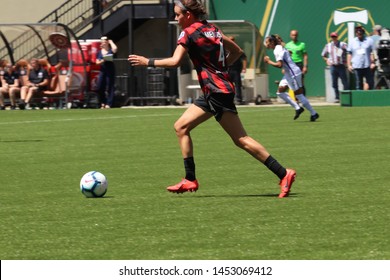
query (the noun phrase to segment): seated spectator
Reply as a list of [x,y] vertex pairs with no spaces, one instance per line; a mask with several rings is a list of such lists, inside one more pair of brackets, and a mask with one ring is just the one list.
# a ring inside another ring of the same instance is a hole
[[31,66],[30,66],[28,61],[24,59],[19,59],[21,60],[17,61],[15,65],[15,69],[19,75],[19,81],[20,87],[25,86],[27,85],[28,81],[28,77]]
[[34,94],[36,94],[42,91],[46,90],[49,85],[49,77],[48,73],[39,63],[38,59],[32,58],[30,62],[32,68],[29,73],[27,85],[22,86],[21,91],[21,99],[19,105],[20,109],[31,109],[30,102]]
[[28,61],[24,59],[20,59],[20,60],[16,62],[15,67],[17,71],[18,71],[20,75],[28,75],[29,71],[31,68],[31,67]]
[[19,80],[19,74],[14,68],[11,63],[8,62],[5,66],[4,69],[4,74],[1,76],[2,86],[0,89],[0,110],[5,110],[4,97],[4,96],[8,95],[10,99],[11,106],[11,110],[14,110],[16,107],[16,93],[20,93]]
[[[0,58],[0,75],[1,77],[4,73],[4,67],[6,62],[5,60],[1,60]],[[2,86],[2,82],[0,78],[0,87]]]

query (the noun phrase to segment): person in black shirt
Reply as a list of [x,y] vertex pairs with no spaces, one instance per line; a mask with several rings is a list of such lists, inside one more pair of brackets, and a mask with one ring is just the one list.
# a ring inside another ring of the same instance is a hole
[[31,108],[29,103],[34,94],[40,91],[46,90],[49,84],[49,77],[48,73],[39,63],[38,59],[32,58],[30,62],[32,68],[29,73],[29,78],[26,86],[21,87],[21,99],[19,105],[20,109],[29,109]]
[[[229,66],[228,71],[230,78],[234,84],[235,86],[235,94],[236,92],[235,99],[237,104],[243,104],[246,102],[243,100],[242,91],[242,79],[241,74],[245,74],[247,66],[247,57],[244,52],[233,64]],[[235,37],[231,36],[232,37],[228,37],[233,41],[235,41]]]
[[[103,109],[107,109],[112,107],[114,102],[115,88],[115,65],[113,61],[114,54],[116,53],[118,49],[115,43],[111,40],[105,36],[101,38],[101,48],[97,55],[96,64],[100,66],[100,70],[98,78],[98,94],[100,106]],[[107,90],[107,96],[105,95]]]
[[2,77],[1,75],[1,82],[2,86],[0,89],[0,110],[5,110],[4,97],[5,95],[9,95],[10,100],[11,104],[11,110],[15,109],[16,107],[15,103],[16,105],[15,97],[16,93],[20,91],[19,84],[19,74],[15,70],[12,65],[12,64],[8,62],[5,66],[4,69],[4,73]]

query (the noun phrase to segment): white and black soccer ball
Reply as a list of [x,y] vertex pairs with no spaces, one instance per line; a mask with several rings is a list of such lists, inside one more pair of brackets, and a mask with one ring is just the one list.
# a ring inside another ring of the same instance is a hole
[[107,191],[108,183],[107,178],[102,173],[95,171],[91,171],[85,174],[84,174],[80,182],[80,189],[83,194],[87,197],[90,198],[103,197]]

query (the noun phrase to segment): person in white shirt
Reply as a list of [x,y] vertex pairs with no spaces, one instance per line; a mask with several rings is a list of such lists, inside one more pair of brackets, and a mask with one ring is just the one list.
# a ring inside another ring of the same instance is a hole
[[313,109],[310,103],[303,93],[302,76],[302,72],[300,68],[292,61],[289,51],[284,48],[284,43],[282,39],[278,34],[267,36],[264,43],[267,49],[274,49],[275,62],[270,59],[268,55],[264,57],[264,62],[275,67],[283,69],[284,76],[283,77],[279,84],[277,95],[293,107],[296,111],[294,118],[295,121],[304,111],[304,108],[300,107],[295,101],[291,99],[287,92],[288,88],[294,91],[296,97],[306,109],[310,111],[311,114],[310,121],[315,121],[319,118],[319,114]]
[[332,86],[334,90],[335,94],[335,102],[338,103],[340,98],[339,94],[338,81],[339,77],[342,82],[344,91],[349,89],[346,64],[347,50],[348,46],[347,43],[338,40],[338,35],[335,31],[330,34],[331,42],[327,43],[324,48],[321,54],[325,61],[329,67],[332,81]]
[[380,86],[378,86],[378,82],[380,81],[380,64],[378,54],[378,49],[379,43],[381,39],[381,34],[382,26],[380,25],[376,25],[373,27],[373,31],[370,37],[372,40],[374,45],[374,49],[373,53],[375,61],[376,66],[374,70],[374,84],[377,89],[380,89]]
[[356,85],[356,90],[364,90],[363,78],[365,78],[369,88],[371,91],[374,87],[374,79],[373,72],[376,66],[375,62],[374,53],[374,43],[372,39],[366,36],[365,29],[361,26],[357,26],[355,29],[356,37],[352,41],[348,43],[348,51],[347,58],[348,70],[355,75]]

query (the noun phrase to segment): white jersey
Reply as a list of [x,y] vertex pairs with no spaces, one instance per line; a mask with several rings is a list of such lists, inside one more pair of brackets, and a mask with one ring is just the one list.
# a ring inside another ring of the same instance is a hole
[[282,61],[283,63],[283,68],[286,76],[294,77],[298,75],[301,75],[302,73],[299,67],[292,61],[291,56],[288,50],[287,50],[282,46],[277,44],[274,50],[274,54],[276,61]]
[[296,91],[300,88],[302,87],[302,72],[300,68],[292,61],[291,56],[288,50],[286,50],[283,46],[279,45],[277,45],[274,50],[274,53],[276,61],[282,61],[283,65],[284,75],[282,79],[279,84],[279,86],[285,86],[287,85],[291,90]]

